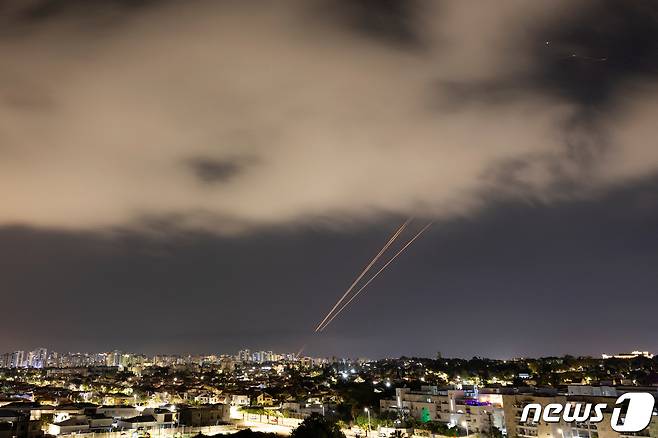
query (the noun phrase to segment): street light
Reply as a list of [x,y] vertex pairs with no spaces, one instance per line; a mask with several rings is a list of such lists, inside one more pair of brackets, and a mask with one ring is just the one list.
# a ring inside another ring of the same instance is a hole
[[367,437],[371,428],[371,423],[370,412],[369,408],[365,407],[364,410],[367,414],[368,418],[368,426]]
[[469,434],[468,426],[468,422],[466,421],[462,421],[462,425],[466,430],[466,436],[470,435]]

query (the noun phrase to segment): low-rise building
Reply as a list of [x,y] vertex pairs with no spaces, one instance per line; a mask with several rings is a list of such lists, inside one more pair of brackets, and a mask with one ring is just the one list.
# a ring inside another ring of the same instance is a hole
[[136,417],[141,413],[134,406],[118,405],[111,405],[109,406],[101,406],[95,409],[97,414],[101,414],[105,416],[117,419]]
[[57,436],[58,435],[70,434],[75,433],[85,432],[89,431],[90,427],[89,423],[86,416],[75,416],[59,422],[51,423],[48,426],[48,434]]
[[10,403],[4,404],[3,409],[10,410],[22,413],[29,415],[30,420],[40,420],[44,416],[50,418],[55,410],[52,406],[41,405],[40,403],[36,402],[12,402]]
[[230,406],[225,404],[217,404],[215,405],[189,407],[182,407],[179,412],[181,425],[196,427],[209,426],[216,425],[228,422],[230,418]]
[[32,420],[28,414],[12,410],[1,409],[0,412],[0,438],[39,438],[43,436],[43,432],[41,429],[41,422],[38,420]]
[[111,431],[115,420],[111,417],[108,417],[102,414],[94,414],[87,416],[90,430],[96,432]]
[[249,406],[250,404],[250,399],[248,395],[232,395],[231,398],[231,405],[236,406]]
[[264,392],[260,394],[259,394],[256,399],[256,404],[259,406],[273,406],[274,404],[274,400],[272,396]]
[[78,404],[65,404],[67,405],[56,406],[52,411],[52,423],[60,423],[67,420],[71,418],[77,417],[85,415],[86,410],[96,408],[92,405]]
[[128,418],[122,418],[117,421],[117,428],[128,430],[141,428],[146,429],[150,429],[158,427],[157,419],[152,415],[148,414],[146,415],[139,415],[134,417]]
[[143,415],[152,415],[155,419],[157,423],[158,427],[162,427],[166,428],[175,426],[178,422],[179,416],[178,418],[179,413],[168,409],[157,408],[153,409],[148,409],[144,410]]

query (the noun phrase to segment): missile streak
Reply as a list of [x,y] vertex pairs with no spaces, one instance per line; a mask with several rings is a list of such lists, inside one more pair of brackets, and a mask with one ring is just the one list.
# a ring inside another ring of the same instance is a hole
[[355,298],[376,278],[400,255],[418,238],[432,225],[432,221],[426,225],[415,235],[394,255],[351,297],[348,301],[341,306],[339,310],[334,313],[333,316],[319,326],[319,331],[322,332]]
[[366,274],[369,270],[385,252],[414,218],[409,218],[403,223],[389,239],[379,252],[362,271],[358,277],[354,281],[325,317],[318,325],[314,332],[318,332],[321,326],[329,319],[332,314],[345,299],[359,282]]

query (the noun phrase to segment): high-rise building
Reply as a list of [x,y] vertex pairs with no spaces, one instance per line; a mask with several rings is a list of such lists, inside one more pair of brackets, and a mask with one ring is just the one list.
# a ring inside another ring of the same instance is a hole
[[237,356],[237,360],[241,362],[248,362],[252,361],[253,357],[252,359],[251,353],[249,349],[244,349],[240,351],[239,351]]
[[11,363],[11,353],[5,353],[1,355],[0,356],[0,368],[9,368]]
[[48,357],[48,353],[47,349],[42,347],[32,352],[32,361],[30,364],[31,367],[36,368],[43,368],[47,366]]
[[133,362],[133,355],[131,354],[122,354],[120,357],[120,365],[124,367],[126,367],[130,366]]
[[60,367],[60,360],[59,355],[57,352],[51,351],[48,355],[48,357],[46,365],[48,367]]
[[10,368],[21,368],[25,367],[25,352],[21,350],[12,353],[10,364]]
[[119,350],[115,350],[107,354],[106,359],[106,365],[109,366],[117,367],[121,365],[121,360],[122,354]]
[[35,351],[29,351],[26,356],[25,363],[25,367],[30,368],[34,367],[33,364],[35,359],[36,353]]

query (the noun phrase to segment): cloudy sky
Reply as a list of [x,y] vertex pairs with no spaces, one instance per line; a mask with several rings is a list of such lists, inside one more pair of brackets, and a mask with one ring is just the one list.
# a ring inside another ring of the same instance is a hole
[[[11,0],[0,3],[0,285],[2,304],[0,351],[43,346],[63,350],[129,350],[141,352],[232,352],[242,347],[295,351],[305,344],[308,354],[382,357],[403,354],[511,357],[517,355],[613,352],[635,348],[658,350],[652,331],[658,294],[658,4],[642,1],[503,1],[489,4],[446,0],[149,1]],[[434,225],[320,336],[311,331],[391,232],[409,216],[415,229],[434,219]]]

